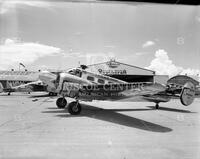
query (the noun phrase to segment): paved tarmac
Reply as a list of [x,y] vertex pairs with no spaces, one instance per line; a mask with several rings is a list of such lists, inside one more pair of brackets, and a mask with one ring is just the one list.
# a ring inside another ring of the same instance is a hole
[[200,99],[195,100],[191,106],[187,107],[182,106],[179,100],[173,100],[167,103],[160,103],[160,110],[154,110],[154,103],[140,102],[126,102],[122,103],[118,102],[106,102],[108,101],[82,103],[83,110],[80,116],[73,116],[68,114],[67,110],[56,108],[55,101],[57,97],[48,97],[34,93],[30,95],[21,93],[15,93],[10,96],[3,94],[0,95],[0,158],[42,158],[93,159],[131,159],[135,158],[142,159],[200,159]]

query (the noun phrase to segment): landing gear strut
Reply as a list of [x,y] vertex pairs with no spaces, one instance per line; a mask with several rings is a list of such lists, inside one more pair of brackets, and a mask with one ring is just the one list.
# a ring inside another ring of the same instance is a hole
[[67,100],[63,97],[59,98],[58,98],[56,102],[56,104],[58,108],[65,108],[65,107],[67,104]]
[[78,101],[74,101],[74,102],[69,103],[68,108],[68,112],[72,115],[76,115],[80,114],[80,113],[82,109],[80,103]]
[[158,109],[159,109],[159,103],[156,103],[155,108]]

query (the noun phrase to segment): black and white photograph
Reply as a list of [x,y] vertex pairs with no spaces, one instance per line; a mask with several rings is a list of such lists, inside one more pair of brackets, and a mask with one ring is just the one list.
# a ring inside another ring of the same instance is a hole
[[200,6],[197,1],[185,2],[180,0],[160,1],[150,1],[68,0],[0,0],[0,159],[108,159],[200,159],[200,153],[200,23]]

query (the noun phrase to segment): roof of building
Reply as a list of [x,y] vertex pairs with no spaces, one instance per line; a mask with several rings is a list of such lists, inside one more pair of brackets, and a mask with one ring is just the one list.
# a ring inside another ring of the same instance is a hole
[[151,72],[154,74],[155,74],[155,71],[140,67],[128,64],[120,62],[113,60],[109,60],[111,61],[104,62],[93,64],[87,65],[88,67],[93,66],[104,64],[113,63],[111,62],[118,64],[125,65],[131,67],[132,67],[143,70]]

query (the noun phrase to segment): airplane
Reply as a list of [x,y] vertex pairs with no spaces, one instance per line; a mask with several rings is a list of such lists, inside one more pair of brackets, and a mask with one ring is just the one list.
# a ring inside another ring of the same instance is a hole
[[[52,87],[51,89],[53,90],[61,96],[57,99],[56,104],[58,108],[63,108],[67,107],[68,111],[71,115],[77,115],[81,113],[82,107],[79,101],[107,100],[110,101],[128,101],[132,102],[139,101],[147,101],[155,103],[155,108],[159,110],[159,102],[167,102],[171,100],[169,99],[175,98],[179,98],[181,102],[184,106],[188,106],[194,101],[196,88],[194,84],[187,79],[189,78],[183,77],[184,85],[176,83],[169,83],[165,85],[157,83],[151,82],[140,82],[128,83],[124,81],[111,77],[100,74],[89,72],[81,68],[76,68],[68,71],[69,72],[61,73],[57,74],[56,80],[49,80],[50,73],[40,74],[39,79],[48,85]],[[76,100],[67,105],[66,97],[72,98]]]
[[[10,78],[9,81],[4,80],[4,82],[1,82],[0,80],[0,93],[4,93],[2,92],[8,93],[8,95],[11,95],[11,92],[28,92],[30,95],[30,92],[38,92],[42,91],[49,92],[49,96],[57,96],[57,92],[56,94],[54,90],[50,90],[52,89],[52,86],[50,86],[38,79],[39,80],[33,81],[25,81],[25,78],[23,81],[22,77],[15,76],[15,80],[17,77],[18,79],[16,83],[13,79],[13,82]],[[57,76],[56,73],[52,73],[47,76],[49,81],[54,80],[55,80]],[[43,71],[40,73],[44,74],[49,71]]]

